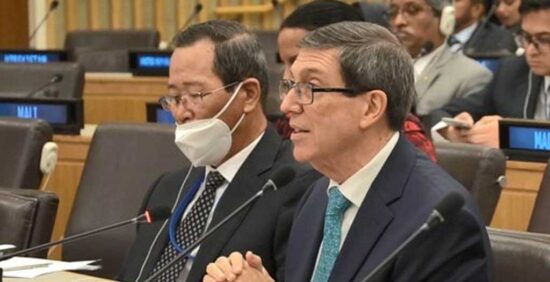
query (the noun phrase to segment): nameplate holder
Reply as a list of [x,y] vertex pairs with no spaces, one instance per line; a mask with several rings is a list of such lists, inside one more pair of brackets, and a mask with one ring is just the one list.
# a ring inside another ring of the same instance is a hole
[[80,131],[83,127],[83,103],[82,99],[41,98],[4,97],[0,97],[0,116],[7,116],[19,118],[36,119],[42,119],[48,121],[56,134],[80,134]]
[[544,121],[520,119],[503,119],[499,121],[499,133],[500,147],[507,156],[512,160],[532,161],[541,162],[546,162],[550,157],[550,122]]

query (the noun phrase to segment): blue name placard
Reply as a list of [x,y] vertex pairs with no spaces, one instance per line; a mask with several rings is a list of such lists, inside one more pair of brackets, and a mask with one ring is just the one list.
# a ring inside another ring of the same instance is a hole
[[0,50],[0,63],[10,63],[33,64],[43,64],[56,62],[67,61],[67,55],[66,51],[58,50]]
[[157,123],[161,123],[174,124],[175,122],[175,120],[171,114],[171,113],[168,112],[161,109],[156,109],[156,121]]
[[139,55],[138,58],[138,67],[143,68],[162,68],[169,69],[170,57],[169,55]]
[[20,118],[31,119],[36,119],[38,118],[43,119],[53,124],[62,124],[68,122],[67,113],[67,109],[65,105],[55,105],[24,103],[0,103],[0,116],[8,116]]
[[550,151],[550,129],[538,128],[530,127],[525,127],[509,126],[509,149],[521,149],[541,151]]
[[168,76],[170,61],[170,59],[172,52],[171,50],[131,50],[129,53],[129,63],[131,72],[136,76]]

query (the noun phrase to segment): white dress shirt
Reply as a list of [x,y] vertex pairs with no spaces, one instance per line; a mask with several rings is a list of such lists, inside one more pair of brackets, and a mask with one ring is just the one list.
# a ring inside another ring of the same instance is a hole
[[459,43],[460,44],[455,44],[449,47],[454,52],[458,52],[462,53],[464,45],[470,39],[478,25],[478,22],[475,22],[475,23],[452,35]]
[[545,76],[544,79],[543,84],[540,90],[540,92],[536,106],[534,117],[535,120],[550,120],[550,76]]
[[[372,185],[397,143],[399,138],[399,132],[395,132],[388,142],[384,146],[374,157],[371,161],[342,183],[340,184],[331,179],[326,191],[328,198],[329,188],[337,186],[340,191],[346,199],[350,201],[351,203],[347,210],[344,212],[341,229],[340,250],[344,242],[361,205]],[[317,255],[317,261],[313,272],[314,274],[320,257],[322,246],[322,242]]]

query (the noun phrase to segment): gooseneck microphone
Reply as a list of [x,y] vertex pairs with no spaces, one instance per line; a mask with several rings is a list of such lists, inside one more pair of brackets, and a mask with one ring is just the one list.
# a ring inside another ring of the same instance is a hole
[[182,26],[180,30],[182,30],[184,29],[190,24],[192,20],[194,20],[197,16],[202,10],[203,9],[203,5],[198,1],[197,1],[193,11],[192,13],[185,22],[183,26]]
[[429,231],[436,226],[446,221],[461,209],[464,204],[464,200],[462,196],[456,192],[452,192],[444,197],[435,207],[423,225],[412,234],[396,249],[363,279],[362,282],[369,282],[380,281],[384,280],[379,276],[385,268],[389,266],[396,256],[421,234]]
[[94,234],[113,229],[126,225],[130,224],[143,223],[152,223],[157,221],[161,221],[166,219],[170,217],[171,212],[169,207],[163,206],[159,207],[153,208],[136,217],[117,223],[95,229],[82,233],[70,236],[67,237],[61,240],[47,243],[8,254],[0,257],[0,261],[13,257],[30,253],[46,249],[52,246],[69,242],[87,237]]
[[[34,97],[42,90],[52,85],[59,83],[63,80],[63,76],[60,74],[56,74],[52,76],[48,82],[33,90],[29,92],[29,93],[25,96],[29,98]],[[53,93],[55,94],[50,96],[49,91],[44,93],[44,96],[48,97],[53,96],[53,97],[57,97],[57,93]]]
[[254,202],[263,195],[266,191],[271,190],[275,191],[279,188],[289,183],[295,176],[295,172],[293,168],[287,166],[282,168],[275,172],[273,176],[264,184],[260,190],[213,227],[206,232],[199,238],[179,254],[175,258],[145,280],[145,282],[151,282],[161,274],[168,269],[178,261],[190,253],[206,239],[227,222],[233,218],[239,213]]
[[50,3],[50,6],[46,14],[36,26],[29,37],[28,40],[29,45],[34,38],[37,32],[40,28],[45,22],[51,13],[52,12],[58,7],[59,3],[59,1],[57,0],[55,0]]

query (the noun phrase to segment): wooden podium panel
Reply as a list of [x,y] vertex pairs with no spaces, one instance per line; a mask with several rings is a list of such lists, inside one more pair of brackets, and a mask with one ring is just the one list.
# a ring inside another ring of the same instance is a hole
[[525,231],[527,229],[534,205],[546,166],[546,163],[523,162],[517,161],[507,161],[506,175],[507,183],[503,189],[494,215],[491,224],[492,227]]
[[[52,240],[60,240],[64,235],[76,193],[82,173],[89,148],[91,136],[54,135],[53,141],[58,144],[58,162],[45,190],[53,192],[59,197],[59,203],[57,215],[52,236]],[[61,259],[61,246],[56,246],[50,253],[49,258],[54,259]]]
[[84,122],[87,124],[98,124],[108,122],[146,122],[146,110],[145,106],[147,102],[157,102],[160,97],[167,94],[167,77],[133,77],[128,74],[86,74],[84,92]]

